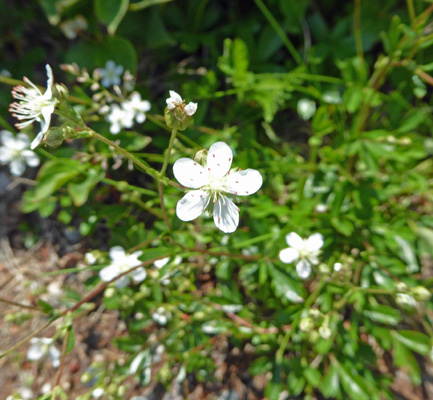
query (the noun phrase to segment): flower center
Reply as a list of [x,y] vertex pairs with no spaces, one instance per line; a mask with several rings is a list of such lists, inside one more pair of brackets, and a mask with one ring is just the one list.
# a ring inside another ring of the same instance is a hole
[[226,180],[227,180],[226,176],[220,177],[214,176],[213,174],[209,173],[209,183],[201,188],[205,191],[211,196],[209,197],[213,198],[214,203],[217,201],[219,196],[221,196],[222,192],[227,192],[227,185]]

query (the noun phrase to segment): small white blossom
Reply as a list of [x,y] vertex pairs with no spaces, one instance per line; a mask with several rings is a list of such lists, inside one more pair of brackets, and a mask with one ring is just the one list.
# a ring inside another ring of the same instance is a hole
[[316,106],[315,102],[309,99],[305,98],[298,100],[297,109],[297,111],[300,117],[304,120],[308,120],[313,117],[316,111]]
[[92,397],[96,398],[100,398],[105,394],[105,390],[103,388],[99,387],[97,388],[95,388],[92,392]]
[[105,87],[115,86],[120,84],[121,80],[120,78],[124,70],[123,66],[117,64],[112,60],[106,61],[105,69],[101,68],[99,71],[102,78],[101,84]]
[[[102,269],[99,273],[100,279],[106,282],[110,281],[116,277],[134,267],[138,266],[143,263],[137,258],[142,255],[142,251],[138,251],[131,254],[127,255],[122,247],[116,246],[110,249],[109,254],[112,263],[108,266]],[[125,287],[129,284],[130,278],[135,283],[142,282],[147,276],[145,269],[140,267],[123,276],[116,280],[115,286],[119,289]]]
[[223,142],[217,142],[210,147],[207,159],[207,165],[203,167],[193,160],[188,158],[182,158],[176,161],[173,167],[174,176],[183,186],[193,189],[200,189],[188,192],[177,204],[176,211],[177,216],[183,221],[189,221],[193,220],[202,214],[209,204],[211,199],[214,204],[213,216],[216,226],[225,233],[231,233],[235,231],[239,222],[239,208],[224,194],[228,193],[240,196],[246,196],[257,192],[263,184],[262,176],[257,170],[249,169],[232,173],[230,170],[233,154],[229,146]]
[[134,122],[134,112],[131,112],[131,110],[126,110],[118,105],[119,104],[115,104],[110,107],[110,111],[106,118],[110,125],[110,132],[113,134],[118,134],[122,128],[131,128]]
[[315,208],[315,212],[320,213],[325,213],[327,210],[327,206],[324,204],[318,204]]
[[[157,269],[161,269],[170,262],[171,259],[168,257],[154,261],[154,265]],[[160,278],[160,282],[164,285],[168,285],[170,282],[170,277],[168,273],[162,277]],[[176,256],[172,261],[172,265],[176,266],[180,265],[182,262],[182,257],[180,256]]]
[[122,104],[122,108],[127,112],[132,114],[135,119],[137,123],[143,123],[146,119],[145,113],[150,110],[151,106],[150,102],[146,100],[142,100],[140,93],[136,92],[131,94],[130,99],[125,100]]
[[304,240],[299,235],[294,232],[292,232],[286,236],[286,242],[290,247],[280,251],[279,256],[281,261],[285,263],[291,263],[297,261],[296,268],[298,275],[301,279],[305,279],[309,277],[311,273],[311,265],[316,265],[319,263],[318,256],[324,243],[323,236],[319,233],[312,234],[308,239]]
[[414,297],[408,294],[404,293],[397,293],[396,296],[396,300],[397,304],[403,307],[415,308],[417,304],[417,303]]
[[3,165],[9,164],[9,168],[12,175],[21,176],[26,168],[26,164],[30,167],[35,167],[39,165],[40,161],[37,155],[29,149],[30,141],[26,134],[19,133],[16,137],[9,131],[4,130],[0,132],[0,164]]
[[160,325],[166,325],[169,319],[171,319],[172,315],[170,312],[163,307],[159,307],[156,311],[154,311],[152,315],[152,319]]
[[170,112],[176,108],[183,108],[188,116],[190,116],[194,115],[196,111],[198,106],[197,103],[190,102],[186,106],[184,101],[179,94],[173,91],[169,91],[170,97],[166,100],[167,108]]
[[61,353],[54,344],[53,339],[51,338],[31,338],[30,341],[31,346],[29,348],[27,354],[27,358],[32,361],[38,361],[43,359],[47,357],[51,360],[53,367],[57,368],[60,364]]
[[22,86],[18,86],[13,89],[12,93],[13,97],[19,101],[11,104],[9,109],[18,120],[25,120],[15,125],[20,129],[31,124],[35,121],[41,122],[41,130],[31,144],[31,149],[35,148],[39,145],[48,129],[51,121],[51,115],[53,114],[57,101],[57,99],[53,97],[53,93],[52,89],[53,85],[53,73],[51,68],[47,63],[46,67],[47,73],[47,89],[44,94],[41,93],[37,86],[25,77],[24,76],[24,81],[32,87],[28,88]]
[[328,325],[327,324],[323,324],[318,330],[319,333],[322,338],[326,340],[330,338],[332,334],[332,332]]
[[333,267],[334,271],[338,272],[342,269],[343,265],[341,263],[337,262],[336,264],[335,262]]

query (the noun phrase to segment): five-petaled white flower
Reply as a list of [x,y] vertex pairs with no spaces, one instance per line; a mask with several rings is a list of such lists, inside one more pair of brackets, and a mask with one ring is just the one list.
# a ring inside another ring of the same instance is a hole
[[251,169],[235,172],[230,171],[233,155],[232,150],[225,142],[217,142],[210,147],[207,158],[207,165],[203,167],[193,160],[188,158],[182,158],[176,161],[173,167],[174,176],[184,186],[195,190],[189,192],[177,203],[176,212],[180,220],[187,221],[192,221],[204,212],[212,198],[214,205],[213,216],[216,226],[225,233],[231,233],[235,231],[239,222],[239,208],[224,194],[228,193],[241,196],[246,196],[257,192],[263,184],[262,176],[257,170]]
[[42,359],[48,357],[52,362],[53,367],[57,368],[60,364],[61,353],[54,344],[53,339],[51,338],[31,338],[30,341],[31,345],[28,350],[27,354],[27,358],[32,361],[37,361]]
[[129,99],[125,100],[122,104],[122,108],[126,111],[132,114],[135,119],[137,123],[143,123],[146,119],[145,112],[149,111],[151,107],[150,102],[146,100],[142,100],[139,92],[133,92]]
[[166,99],[167,107],[167,108],[170,112],[176,108],[180,108],[184,109],[187,115],[190,116],[194,115],[197,109],[197,103],[190,102],[186,106],[184,101],[179,94],[173,91],[169,91],[170,97],[171,98]]
[[56,106],[57,100],[53,95],[52,86],[53,88],[53,73],[51,68],[47,63],[46,67],[48,79],[47,80],[47,89],[43,95],[37,86],[24,76],[23,80],[32,87],[27,88],[21,85],[14,88],[12,92],[13,97],[19,101],[11,104],[9,109],[18,120],[24,120],[24,121],[16,124],[17,128],[21,129],[37,120],[41,125],[41,130],[33,141],[31,145],[32,150],[38,146],[42,140],[49,127],[52,115]]
[[[137,258],[142,255],[142,251],[138,251],[128,255],[126,254],[124,249],[120,246],[115,246],[109,250],[109,255],[112,261],[110,265],[102,269],[99,273],[100,279],[107,282],[134,267],[138,266],[143,263]],[[123,276],[116,280],[115,285],[118,289],[125,287],[129,284],[130,278],[135,283],[143,281],[147,275],[144,267],[140,267]]]
[[121,81],[120,77],[122,74],[124,69],[122,65],[117,65],[112,59],[106,62],[105,68],[100,68],[100,74],[102,78],[101,84],[105,87],[116,86],[114,85],[119,85]]
[[296,265],[296,270],[299,277],[303,279],[308,278],[311,273],[311,265],[317,265],[319,262],[318,257],[324,242],[323,236],[319,233],[312,234],[306,240],[302,239],[299,235],[294,232],[290,232],[286,237],[286,242],[290,247],[280,251],[279,256],[281,261],[285,263],[291,263],[297,260],[299,260]]
[[38,166],[40,161],[37,155],[33,151],[29,150],[30,141],[26,134],[19,133],[16,137],[9,131],[4,130],[0,132],[0,143],[2,144],[0,147],[0,164],[4,165],[9,164],[11,174],[17,176],[21,176],[25,170],[26,164],[30,167],[34,167]]

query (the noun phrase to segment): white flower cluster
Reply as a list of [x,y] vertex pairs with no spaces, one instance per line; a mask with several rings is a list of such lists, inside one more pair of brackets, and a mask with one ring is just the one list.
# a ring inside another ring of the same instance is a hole
[[31,338],[30,341],[31,346],[29,348],[27,354],[27,358],[31,361],[38,361],[47,358],[51,360],[53,367],[57,368],[60,364],[61,353],[54,344],[53,338]]
[[[126,254],[124,249],[120,246],[115,246],[109,250],[109,256],[112,261],[110,265],[102,269],[99,273],[101,280],[108,282],[125,272],[134,267],[138,267],[142,262],[137,258],[142,255],[142,251],[138,251],[128,255]],[[139,267],[116,280],[115,287],[119,289],[127,286],[131,280],[135,283],[143,282],[147,275],[146,271],[143,267]]]
[[216,226],[225,233],[231,233],[235,231],[239,223],[239,209],[225,194],[232,194],[238,196],[247,196],[258,191],[262,185],[262,176],[257,170],[251,169],[236,172],[230,171],[233,155],[231,148],[225,142],[217,142],[211,146],[208,153],[206,166],[202,166],[190,158],[181,158],[176,161],[173,167],[173,173],[179,183],[188,188],[195,189],[189,192],[177,203],[176,214],[183,221],[190,221],[195,219],[203,213],[212,199],[213,205],[213,216]]
[[0,164],[3,165],[9,164],[9,168],[12,175],[20,176],[24,173],[26,166],[33,167],[38,166],[40,161],[38,157],[34,152],[30,150],[30,141],[26,134],[19,133],[16,137],[9,131],[4,130],[0,132]]
[[134,125],[134,120],[138,123],[143,123],[146,119],[146,112],[150,110],[151,106],[150,102],[146,100],[142,100],[139,92],[133,92],[130,97],[119,105],[114,103],[109,109],[109,112],[106,117],[107,120],[110,124],[110,132],[113,134],[118,134],[122,128],[130,128]]

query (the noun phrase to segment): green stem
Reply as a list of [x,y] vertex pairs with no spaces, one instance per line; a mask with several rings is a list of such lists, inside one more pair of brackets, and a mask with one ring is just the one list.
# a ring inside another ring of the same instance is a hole
[[302,59],[296,49],[291,42],[272,14],[266,6],[262,0],[254,0],[256,4],[260,10],[282,41],[298,65],[300,66],[304,65]]
[[409,16],[410,16],[411,24],[414,25],[416,21],[416,15],[413,0],[406,0]]
[[175,138],[176,138],[177,130],[178,129],[173,129],[172,132],[169,144],[167,151],[162,168],[160,173],[160,177],[164,177],[168,164],[169,160],[172,150]]
[[364,59],[364,55],[362,42],[361,25],[361,0],[355,0],[354,17],[354,30],[355,42],[357,54],[358,57],[362,60]]
[[2,298],[0,298],[0,302],[3,303],[17,307],[34,311],[43,312],[45,312],[41,309],[36,307],[25,305],[18,303]]

